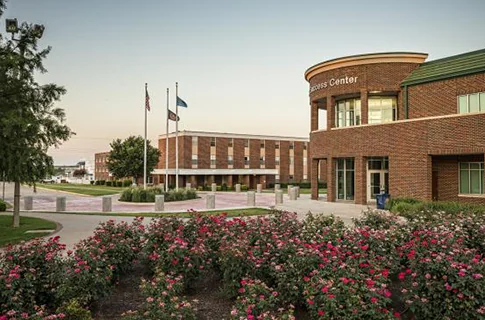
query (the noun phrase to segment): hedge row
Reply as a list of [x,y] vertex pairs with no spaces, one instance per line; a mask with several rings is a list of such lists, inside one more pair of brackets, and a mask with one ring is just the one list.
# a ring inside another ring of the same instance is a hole
[[123,191],[120,197],[120,201],[133,202],[155,202],[155,196],[164,194],[164,201],[167,202],[188,200],[198,198],[195,190],[191,190],[179,189],[178,191],[174,190],[169,190],[168,192],[164,192],[161,188],[156,187],[152,187],[145,189],[142,187],[132,187]]
[[132,180],[127,179],[125,180],[101,180],[91,181],[90,183],[93,185],[104,185],[110,187],[128,187],[132,185]]

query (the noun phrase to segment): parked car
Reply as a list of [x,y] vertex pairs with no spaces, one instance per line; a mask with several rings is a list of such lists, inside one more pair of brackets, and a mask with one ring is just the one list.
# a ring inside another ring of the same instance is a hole
[[47,183],[51,184],[56,182],[55,180],[51,179],[43,179],[39,182],[43,183]]

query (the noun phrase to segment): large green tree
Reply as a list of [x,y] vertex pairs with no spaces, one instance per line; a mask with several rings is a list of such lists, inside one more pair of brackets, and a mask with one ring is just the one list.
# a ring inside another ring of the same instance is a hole
[[[63,110],[53,105],[65,92],[64,88],[53,83],[45,84],[39,84],[35,78],[36,74],[47,72],[42,63],[52,48],[38,49],[38,41],[42,35],[43,28],[26,23],[20,26],[16,41],[0,35],[0,172],[4,181],[15,182],[14,208],[13,223],[14,227],[19,227],[20,183],[34,184],[53,172],[53,159],[47,153],[49,147],[57,146],[71,136],[72,132],[64,123],[65,119],[65,114]],[[0,15],[5,7],[5,1],[0,0]]]
[[[115,178],[119,179],[128,177],[132,177],[136,184],[136,182],[138,177],[143,177],[144,173],[144,139],[140,136],[129,136],[126,140],[116,139],[110,144],[111,148],[107,161],[108,170],[112,173]],[[147,176],[154,169],[158,162],[160,156],[160,152],[156,147],[151,146],[150,141],[147,141]]]

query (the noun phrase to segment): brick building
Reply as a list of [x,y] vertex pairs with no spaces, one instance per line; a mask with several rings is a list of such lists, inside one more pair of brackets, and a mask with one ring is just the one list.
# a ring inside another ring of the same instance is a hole
[[[423,200],[440,200],[485,203],[484,185],[485,123],[485,49],[427,62],[427,54],[417,53],[381,53],[352,56],[326,61],[309,68],[304,75],[310,85],[311,123],[310,146],[311,154],[312,198],[317,199],[316,177],[320,166],[327,167],[328,201],[351,201],[361,204],[375,201],[375,196],[382,191],[388,192],[395,197],[410,197]],[[326,124],[319,128],[319,117],[326,112]]]
[[[209,185],[214,182],[220,185],[224,184],[232,186],[238,183],[246,185],[250,188],[254,188],[260,183],[265,187],[275,183],[302,182],[309,181],[308,158],[308,138],[268,136],[256,135],[192,131],[179,131],[179,186],[183,186],[187,183],[197,186]],[[166,135],[161,135],[159,139],[159,148],[161,155],[158,167],[152,173],[155,183],[165,183],[165,161]],[[168,185],[175,186],[175,133],[170,133],[169,138],[169,157],[168,164],[169,178]]]
[[99,153],[95,153],[95,166],[94,179],[97,180],[111,180],[112,178],[107,167],[106,161],[109,154],[109,152],[103,152]]

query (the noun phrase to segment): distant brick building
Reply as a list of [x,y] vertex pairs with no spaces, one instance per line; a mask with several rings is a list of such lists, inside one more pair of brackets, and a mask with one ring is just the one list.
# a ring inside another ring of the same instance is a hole
[[109,154],[109,152],[102,152],[100,153],[96,153],[95,156],[95,166],[94,179],[97,180],[111,180],[112,178],[109,172],[107,165],[107,158]]
[[[308,153],[308,138],[270,136],[192,131],[180,131],[179,136],[179,185],[184,186],[186,182],[196,186],[209,185],[214,182],[220,185],[224,184],[232,186],[238,183],[246,185],[251,188],[255,188],[257,184],[261,184],[265,187],[275,183],[304,182],[309,180]],[[159,139],[159,149],[162,154],[157,168],[152,173],[155,182],[165,183],[165,158],[166,138],[163,134]],[[171,133],[169,137],[169,178],[168,185],[175,185],[175,134]]]
[[[362,204],[374,201],[376,194],[385,191],[396,197],[410,197],[425,200],[441,200],[471,202],[485,204],[484,185],[485,124],[485,49],[424,63],[428,54],[416,53],[381,53],[352,56],[326,61],[309,68],[304,75],[310,86],[311,124],[310,147],[311,151],[312,198],[317,199],[316,178],[320,167],[326,167],[328,190],[328,201],[351,201]],[[323,110],[326,114],[327,120],[326,127],[319,129],[319,117]]]

